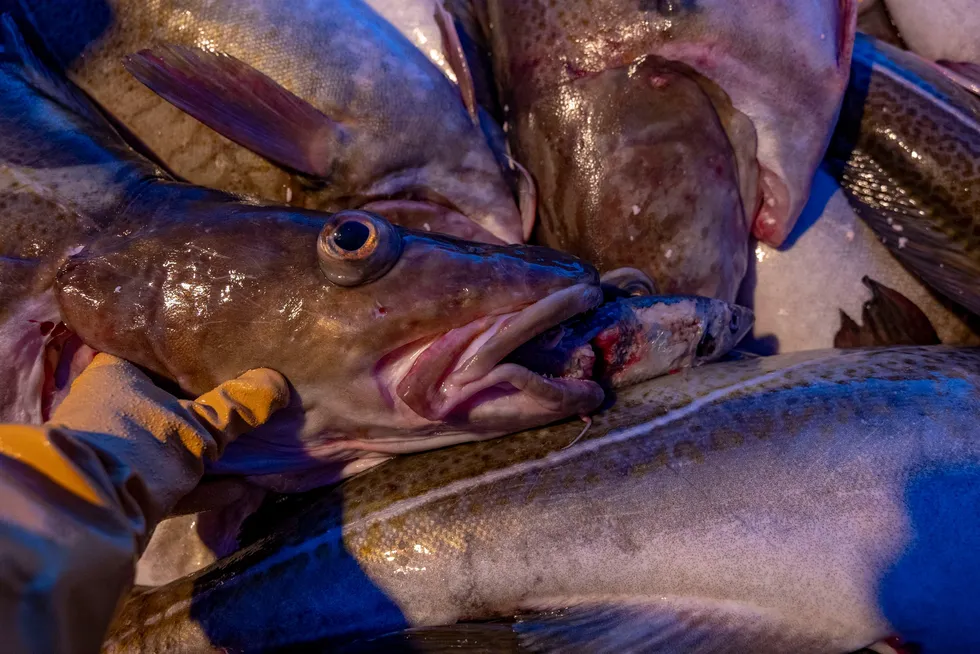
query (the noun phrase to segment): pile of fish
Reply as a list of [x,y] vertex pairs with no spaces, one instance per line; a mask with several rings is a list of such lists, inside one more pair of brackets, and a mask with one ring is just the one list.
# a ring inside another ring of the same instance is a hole
[[[254,366],[278,369],[293,387],[291,405],[209,465],[202,492],[159,526],[139,564],[136,593],[122,605],[104,646],[110,652],[437,651],[852,652],[892,637],[937,652],[980,648],[975,632],[980,448],[980,240],[980,58],[967,35],[980,17],[947,0],[927,22],[913,3],[805,0],[309,0],[299,5],[272,0],[0,0],[0,222],[0,412],[4,421],[44,422],[96,351],[110,352],[140,365],[175,394],[195,395]],[[941,44],[933,29],[960,11],[959,36]]]

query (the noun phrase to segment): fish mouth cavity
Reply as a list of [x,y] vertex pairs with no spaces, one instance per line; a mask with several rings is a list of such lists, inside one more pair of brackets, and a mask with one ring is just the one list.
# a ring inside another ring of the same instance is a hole
[[521,365],[503,361],[519,347],[540,334],[579,314],[592,310],[603,302],[603,293],[598,285],[582,283],[557,291],[517,311],[483,318],[438,337],[417,355],[410,369],[398,383],[396,391],[399,398],[413,411],[427,420],[443,421],[457,410],[476,400],[486,391],[516,392],[529,398],[548,414],[565,417],[579,411],[591,410],[592,406],[579,409],[577,405],[587,401],[591,405],[596,394],[602,395],[601,387],[592,380],[568,378],[548,378]]

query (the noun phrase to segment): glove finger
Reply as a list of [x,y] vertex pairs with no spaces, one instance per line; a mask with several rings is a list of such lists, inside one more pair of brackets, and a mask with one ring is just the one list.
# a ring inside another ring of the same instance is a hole
[[270,369],[253,369],[233,380],[228,381],[188,403],[188,407],[213,434],[223,436],[215,439],[222,445],[244,433],[265,423],[274,412],[286,406],[289,398],[289,390],[285,378],[277,372]]

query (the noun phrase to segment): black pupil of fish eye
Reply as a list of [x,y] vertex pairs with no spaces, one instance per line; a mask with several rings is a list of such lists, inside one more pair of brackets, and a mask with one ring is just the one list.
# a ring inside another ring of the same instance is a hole
[[737,332],[739,325],[739,318],[737,314],[731,316],[730,327],[731,332]]
[[359,250],[367,241],[370,235],[370,228],[366,225],[359,221],[353,220],[349,220],[344,222],[335,229],[332,237],[335,244],[340,248],[346,251],[351,252]]

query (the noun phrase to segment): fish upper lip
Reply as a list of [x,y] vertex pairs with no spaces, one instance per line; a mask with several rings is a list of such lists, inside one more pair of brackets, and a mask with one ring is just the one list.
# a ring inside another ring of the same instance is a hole
[[[457,406],[479,392],[500,383],[509,382],[523,390],[527,389],[545,402],[552,400],[560,406],[565,400],[558,386],[562,380],[551,380],[514,363],[498,364],[517,348],[532,338],[567,319],[598,306],[603,300],[602,289],[596,284],[580,283],[555,292],[515,312],[482,319],[444,335],[429,345],[398,384],[397,394],[414,412],[430,420],[442,420]],[[422,376],[417,367],[433,365],[442,369]],[[594,383],[576,379],[580,383]]]

